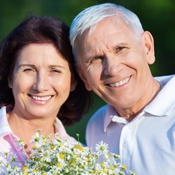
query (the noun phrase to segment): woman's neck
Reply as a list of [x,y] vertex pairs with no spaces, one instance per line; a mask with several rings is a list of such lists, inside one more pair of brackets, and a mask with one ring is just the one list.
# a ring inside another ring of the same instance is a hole
[[55,127],[54,123],[55,121],[56,120],[43,118],[39,119],[35,119],[31,120],[22,118],[16,115],[15,113],[11,112],[7,114],[7,118],[10,126],[12,130],[12,131],[19,139],[24,140],[25,144],[25,150],[28,156],[30,153],[30,151],[32,146],[30,142],[32,138],[32,137],[36,132],[39,128],[41,131],[41,135],[45,136],[50,134],[52,139],[55,133]]

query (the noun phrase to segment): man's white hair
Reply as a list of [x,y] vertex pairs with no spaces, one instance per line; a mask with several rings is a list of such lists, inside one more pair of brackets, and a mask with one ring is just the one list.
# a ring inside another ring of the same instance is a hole
[[[100,22],[106,18],[114,16],[116,16],[116,21],[121,21],[121,17],[128,27],[130,27],[134,34],[138,35],[143,32],[142,24],[136,14],[122,6],[111,3],[102,3],[104,4],[95,5],[87,8],[78,14],[74,19],[70,27],[70,40],[73,50],[74,54],[76,50],[76,40],[78,36],[82,35],[85,31],[91,32],[92,29]],[[119,18],[117,15],[117,14],[120,16]]]

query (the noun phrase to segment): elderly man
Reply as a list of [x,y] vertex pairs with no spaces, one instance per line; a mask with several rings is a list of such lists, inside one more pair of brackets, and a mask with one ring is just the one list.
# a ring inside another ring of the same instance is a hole
[[144,31],[138,17],[131,11],[119,5],[109,3],[105,3],[90,7],[84,10],[77,15],[71,24],[70,37],[78,72],[84,82],[87,89],[93,91],[108,104],[101,108],[93,115],[88,124],[86,132],[86,137],[87,145],[94,148],[96,143],[102,140],[108,143],[110,151],[120,154],[122,158],[122,163],[139,175],[174,175],[175,171],[175,95],[174,87],[175,85],[175,76],[165,76],[155,79],[150,70],[149,65],[154,63],[155,59],[154,52],[154,41],[152,36],[149,31]]

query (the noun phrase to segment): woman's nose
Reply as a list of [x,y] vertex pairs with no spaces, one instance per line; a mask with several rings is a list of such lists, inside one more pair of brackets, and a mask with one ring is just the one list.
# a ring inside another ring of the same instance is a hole
[[35,81],[33,88],[39,92],[47,91],[49,87],[49,79],[47,75],[43,73],[42,74],[38,74]]

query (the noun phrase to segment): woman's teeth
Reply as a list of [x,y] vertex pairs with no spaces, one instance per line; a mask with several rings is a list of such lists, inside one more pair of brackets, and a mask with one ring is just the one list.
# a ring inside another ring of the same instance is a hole
[[50,99],[52,97],[50,96],[39,97],[37,96],[33,96],[31,97],[35,100],[42,101],[46,101]]

